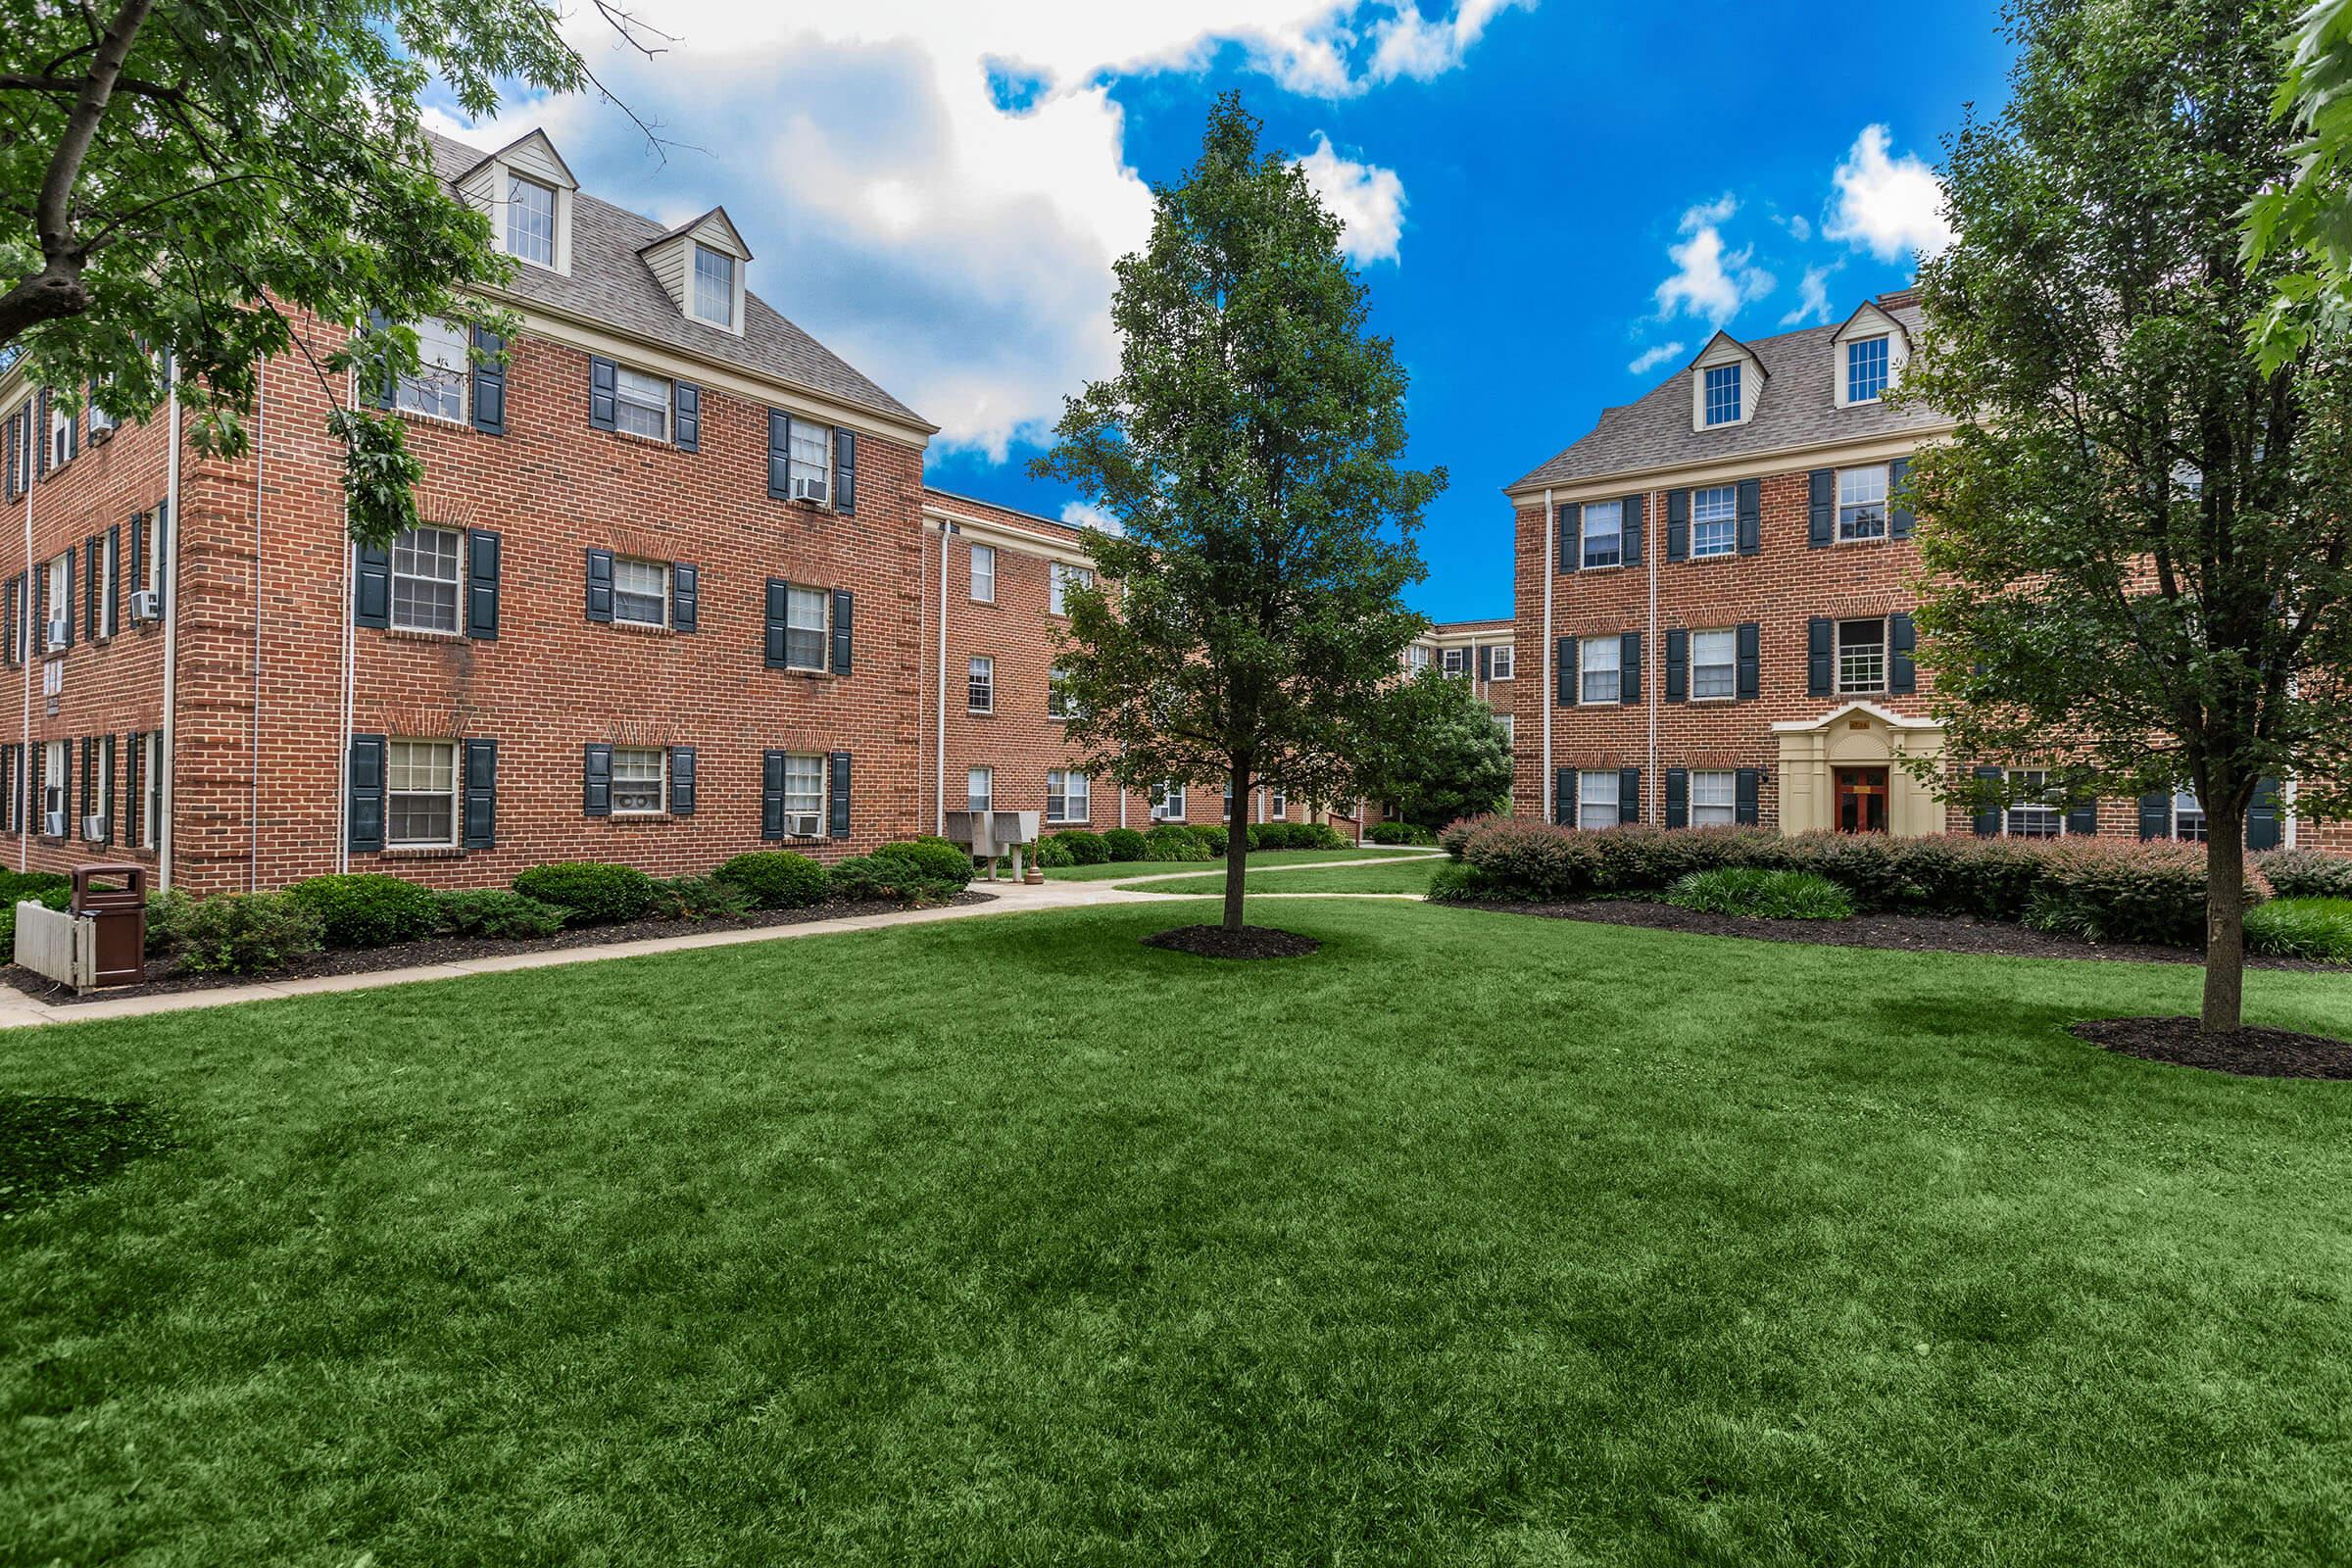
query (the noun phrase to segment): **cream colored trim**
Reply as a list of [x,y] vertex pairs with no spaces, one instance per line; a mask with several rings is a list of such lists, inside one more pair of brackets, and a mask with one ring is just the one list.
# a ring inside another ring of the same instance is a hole
[[1852,466],[1907,457],[1956,427],[1949,423],[1917,430],[1857,440],[1849,438],[1737,455],[1700,464],[1625,470],[1572,481],[1506,487],[1503,493],[1519,505],[1547,494],[1554,504],[1621,498],[1634,481],[1653,490],[1702,486],[1823,466]]
[[1901,714],[1867,701],[1852,701],[1832,710],[1817,718],[1774,722],[1770,727],[1775,734],[1794,734],[1828,730],[1841,719],[1857,714],[1873,717],[1895,731],[1941,734],[1945,726],[1937,719]]
[[1095,564],[1079,539],[1027,530],[927,503],[922,508],[925,518],[933,523],[953,522],[967,541],[980,543],[1025,556],[1060,562],[1094,570]]

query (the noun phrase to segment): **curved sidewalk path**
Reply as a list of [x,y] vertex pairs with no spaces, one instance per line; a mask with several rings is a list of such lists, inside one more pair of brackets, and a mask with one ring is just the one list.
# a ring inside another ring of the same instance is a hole
[[[41,1001],[7,985],[0,985],[0,1030],[62,1022],[104,1020],[309,995],[368,990],[403,984],[898,926],[1107,905],[1170,902],[1172,895],[1121,889],[1106,881],[1049,881],[1035,888],[1012,882],[974,882],[973,890],[996,895],[989,903],[893,911],[778,926],[704,930],[607,945],[547,950],[381,970],[60,1004]],[[1398,856],[1261,868],[1261,872],[1383,864],[1419,856]],[[1205,874],[1197,867],[1124,881],[1169,880]],[[1285,894],[1276,897],[1419,898],[1415,895]]]

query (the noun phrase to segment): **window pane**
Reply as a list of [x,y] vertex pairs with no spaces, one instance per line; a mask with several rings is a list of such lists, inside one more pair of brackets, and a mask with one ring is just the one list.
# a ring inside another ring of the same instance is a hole
[[508,217],[508,250],[516,257],[546,267],[554,267],[554,220],[555,192],[551,187],[514,175],[510,182]]
[[668,379],[647,375],[625,368],[616,369],[615,425],[620,430],[657,439],[668,439],[671,385]]
[[1848,398],[1852,402],[1875,401],[1886,385],[1888,365],[1888,341],[1885,336],[1851,342],[1847,345]]
[[829,498],[830,455],[830,427],[796,417],[792,422],[789,448],[790,489],[793,497],[823,503]]
[[1734,825],[1737,815],[1736,774],[1731,770],[1700,770],[1690,774],[1690,818],[1692,826]]
[[786,623],[786,662],[789,667],[810,669],[825,668],[826,596],[821,589],[794,586],[787,589]]
[[1732,554],[1736,541],[1736,486],[1721,486],[1693,490],[1690,503],[1690,553],[1694,558]]
[[1838,470],[1839,532],[1842,539],[1884,538],[1886,528],[1886,507],[1888,471],[1885,465]]
[[392,846],[440,847],[455,844],[456,745],[452,742],[394,740],[386,746],[386,842]]
[[795,754],[786,756],[782,809],[789,815],[821,815],[823,808],[824,758],[813,754]]
[[2206,841],[2208,837],[2206,814],[2196,794],[2192,791],[2181,791],[2175,794],[2173,802],[2174,835],[2178,839],[2200,842]]
[[974,712],[989,712],[993,708],[993,660],[986,658],[972,658],[968,663],[967,686],[967,708]]
[[415,324],[420,366],[417,374],[399,379],[394,402],[400,412],[455,420],[463,418],[466,370],[469,361],[464,335],[441,321],[425,321]]
[[1490,656],[1490,678],[1496,681],[1514,678],[1515,650],[1511,645],[1499,645],[1494,648]]
[[637,624],[662,626],[667,623],[668,568],[665,564],[618,558],[613,564],[613,613],[616,620]]
[[694,251],[694,286],[695,314],[706,321],[732,326],[734,319],[734,291],[735,258],[698,245]]
[[1067,672],[1056,667],[1049,672],[1048,711],[1050,717],[1066,718],[1070,716],[1071,709],[1064,688]]
[[397,628],[454,633],[458,628],[460,535],[453,529],[419,527],[404,531],[395,538],[391,554],[392,588],[391,622]]
[[1692,632],[1690,647],[1690,693],[1693,698],[1721,698],[1735,696],[1735,633],[1730,628]]
[[1838,622],[1838,683],[1841,692],[1878,692],[1886,688],[1885,621],[1874,619]]
[[996,558],[993,547],[974,544],[971,548],[970,571],[971,580],[970,597],[977,602],[994,602]]
[[1588,829],[1613,827],[1620,823],[1620,780],[1617,771],[1612,769],[1581,772],[1579,776],[1579,826]]
[[663,783],[664,754],[660,749],[646,748],[614,749],[612,756],[612,808],[617,814],[643,814],[659,812],[663,808]]
[[1583,515],[1582,564],[1585,568],[1620,564],[1622,537],[1622,502],[1611,501],[1586,504]]
[[1615,637],[1585,639],[1581,652],[1581,698],[1586,703],[1616,702],[1621,693],[1621,644]]
[[1741,365],[1737,364],[1709,368],[1704,372],[1704,423],[1708,425],[1738,421],[1740,414]]
[[967,809],[975,812],[992,810],[993,798],[993,770],[986,767],[972,767],[967,770]]

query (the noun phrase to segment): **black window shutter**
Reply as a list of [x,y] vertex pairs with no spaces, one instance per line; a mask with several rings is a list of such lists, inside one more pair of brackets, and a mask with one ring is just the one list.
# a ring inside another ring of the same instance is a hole
[[1906,501],[1901,498],[1901,492],[1907,479],[1908,463],[1907,459],[1895,459],[1888,465],[1888,533],[1891,538],[1907,538],[1913,531],[1914,515]]
[[616,365],[609,360],[592,357],[590,363],[589,421],[593,429],[613,430],[616,424]]
[[855,512],[856,494],[856,434],[850,430],[836,427],[833,432],[835,470],[834,507],[837,512],[851,514]]
[[145,514],[133,514],[129,520],[130,538],[130,552],[128,585],[133,591],[145,589],[147,517]]
[[784,668],[787,662],[787,646],[786,639],[788,585],[780,579],[771,578],[766,581],[765,606],[764,664],[770,668]]
[[1556,508],[1557,540],[1555,553],[1558,571],[1564,573],[1579,570],[1581,551],[1581,504],[1562,504]]
[[854,595],[849,589],[835,589],[832,594],[831,669],[836,674],[852,673]]
[[2097,829],[2097,802],[2094,798],[2072,805],[2067,812],[2065,832],[2071,836],[2095,836]]
[[1743,555],[1760,554],[1761,542],[1760,517],[1760,479],[1739,480],[1736,491],[1736,531],[1737,553]]
[[467,532],[466,594],[466,634],[470,638],[495,641],[499,635],[502,539],[498,531],[475,529]]
[[1760,623],[1746,622],[1740,625],[1736,632],[1736,700],[1753,700],[1758,697],[1760,684]]
[[586,553],[586,616],[591,621],[610,623],[612,618],[612,553],[608,550],[589,549]]
[[688,746],[673,746],[668,749],[668,812],[673,815],[692,815],[695,810],[695,748]]
[[1491,681],[1491,647],[1482,644],[1478,649],[1478,678],[1482,681]]
[[357,571],[355,587],[355,624],[362,627],[388,627],[390,593],[390,559],[388,546],[359,545],[356,552]]
[[36,477],[45,476],[49,469],[51,449],[49,407],[50,396],[49,389],[45,386],[39,389],[34,404],[34,415],[30,438],[35,451],[34,472]]
[[[122,830],[120,836],[126,845],[136,846],[141,842],[140,813],[142,806],[143,753],[142,734],[134,731],[123,735],[122,803]],[[0,827],[5,827],[6,806],[0,801]],[[0,791],[5,789],[6,769],[0,768]]]
[[2282,840],[2278,779],[2273,777],[2259,778],[2245,817],[2245,845],[2248,850],[2262,851],[2278,848]]
[[[1973,816],[1973,830],[1977,837],[1992,837],[2000,835],[2002,808],[1997,802],[1987,803],[1980,799]],[[1973,777],[1980,781],[1998,780],[2004,777],[2004,769],[1994,765],[1978,765],[1973,770]]]
[[1751,767],[1738,769],[1736,775],[1736,822],[1740,825],[1755,825],[1760,821],[1759,803],[1760,770]]
[[94,642],[100,636],[104,582],[102,536],[93,534],[85,539],[86,585],[84,595],[84,629],[87,639]]
[[[97,737],[83,737],[80,743],[81,757],[81,782],[79,802],[79,813],[84,819],[97,811],[94,793],[98,770],[96,763],[99,753]],[[75,824],[74,836],[80,836],[80,824]]]
[[673,383],[673,430],[674,444],[680,451],[699,454],[700,413],[700,388],[692,384],[678,381]]
[[1644,495],[1626,496],[1621,503],[1622,534],[1621,563],[1626,565],[1642,564]]
[[379,734],[355,734],[351,737],[348,771],[347,847],[351,852],[373,852],[382,850],[384,835],[386,737]]
[[1562,637],[1557,639],[1555,654],[1555,705],[1563,707],[1572,706],[1576,701],[1581,640],[1575,637]]
[[4,648],[6,662],[11,664],[19,663],[19,616],[24,578],[21,574],[9,579],[6,587],[5,604],[0,606],[0,648]]
[[1835,621],[1825,617],[1811,617],[1808,622],[1808,696],[1820,697],[1832,695],[1835,687]]
[[613,748],[609,744],[589,744],[584,746],[583,800],[583,814],[592,817],[610,816],[612,810],[611,798],[612,756]]
[[2171,791],[2161,791],[2142,795],[2138,802],[2138,837],[2143,841],[2164,839],[2171,837]]
[[1685,629],[1669,629],[1666,634],[1665,655],[1665,681],[1663,700],[1670,703],[1679,703],[1687,701],[1688,683],[1689,632]]
[[1554,793],[1554,825],[1574,825],[1576,818],[1576,808],[1578,784],[1576,771],[1570,767],[1555,768]]
[[1916,691],[1916,672],[1914,656],[1916,645],[1916,636],[1913,618],[1908,612],[1893,612],[1888,617],[1889,645],[1889,692],[1907,695]]
[[76,547],[69,545],[65,553],[65,582],[64,603],[52,609],[65,627],[65,646],[71,648],[74,640],[75,611],[77,572]]
[[486,738],[470,738],[463,741],[463,847],[468,850],[489,849],[495,846],[497,760],[497,740]]
[[1621,703],[1631,705],[1641,701],[1642,693],[1642,635],[1638,630],[1621,634]]
[[694,564],[676,563],[671,565],[671,623],[674,630],[684,634],[698,631],[699,602],[699,572]]
[[5,423],[6,460],[5,499],[14,501],[19,492],[19,472],[21,457],[21,415],[12,415]]
[[504,352],[504,341],[498,334],[476,325],[472,330],[472,347],[476,357],[470,368],[472,390],[471,424],[476,431],[502,437],[506,432],[506,366],[500,357]]
[[1836,476],[1834,468],[1820,468],[1809,471],[1808,547],[1818,548],[1830,546],[1835,539],[1836,506]]
[[1668,768],[1665,773],[1664,824],[1667,828],[1683,828],[1689,826],[1689,770],[1684,768]]
[[779,840],[784,837],[783,803],[786,753],[779,750],[767,750],[762,753],[761,795],[761,838],[768,840]]
[[1668,491],[1666,497],[1667,542],[1667,562],[1680,562],[1688,559],[1689,547],[1690,491],[1685,487]]
[[111,525],[107,537],[105,586],[101,627],[108,636],[116,634],[121,628],[121,597],[122,592],[122,524]]
[[170,556],[169,534],[170,528],[170,503],[167,499],[157,504],[155,529],[155,559],[149,564],[153,579],[150,588],[157,594],[159,610],[163,605]]
[[830,785],[828,795],[829,819],[828,824],[829,836],[844,840],[851,834],[851,770],[852,753],[836,752],[829,755]]
[[30,618],[27,630],[27,644],[33,657],[37,658],[46,653],[47,596],[48,572],[43,564],[35,563],[30,571]]
[[1619,820],[1621,824],[1638,823],[1641,818],[1640,785],[1641,771],[1638,767],[1624,767],[1619,769]]
[[788,500],[790,496],[789,481],[789,451],[790,423],[788,416],[780,411],[770,410],[768,414],[768,494],[771,499]]

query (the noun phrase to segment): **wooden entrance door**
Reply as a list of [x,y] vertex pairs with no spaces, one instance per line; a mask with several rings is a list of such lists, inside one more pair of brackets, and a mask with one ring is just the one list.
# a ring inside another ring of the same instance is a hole
[[1882,833],[1887,831],[1888,813],[1888,769],[1882,767],[1839,767],[1835,770],[1836,828],[1842,833]]

